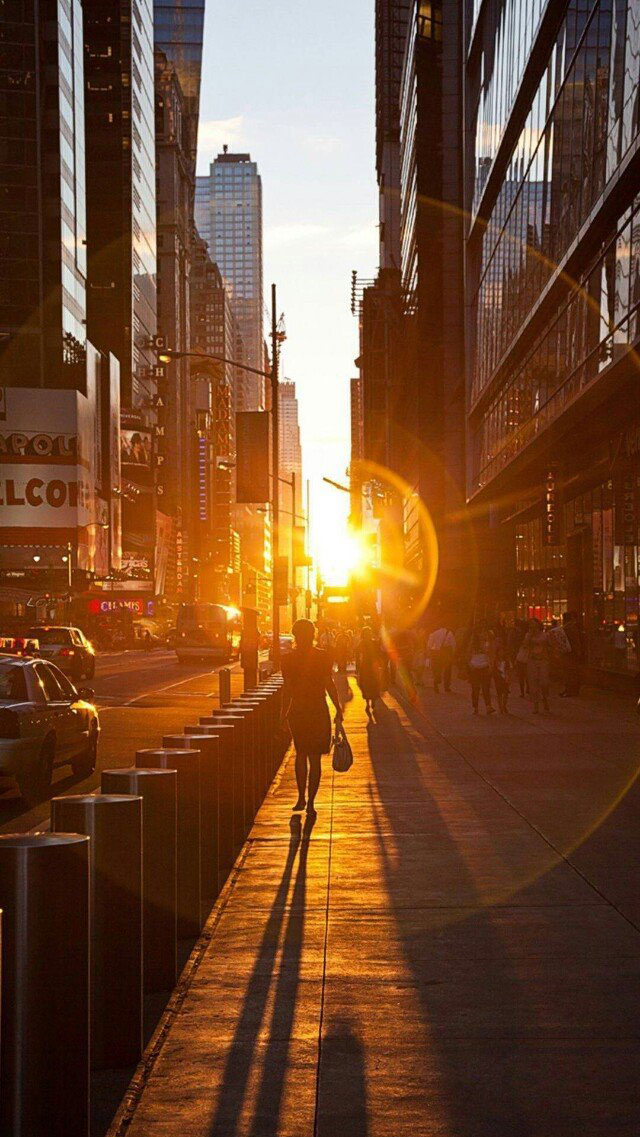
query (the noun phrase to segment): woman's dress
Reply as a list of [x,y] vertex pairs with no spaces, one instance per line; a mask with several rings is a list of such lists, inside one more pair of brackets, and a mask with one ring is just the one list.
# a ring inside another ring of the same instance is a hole
[[315,755],[328,753],[331,748],[331,719],[326,699],[326,686],[330,682],[332,671],[331,659],[328,653],[312,647],[307,651],[294,650],[282,657],[282,671],[291,699],[288,720],[297,753]]

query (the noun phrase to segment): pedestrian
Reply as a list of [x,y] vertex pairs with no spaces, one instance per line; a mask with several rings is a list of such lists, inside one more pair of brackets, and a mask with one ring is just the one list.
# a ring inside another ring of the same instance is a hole
[[479,702],[480,692],[482,692],[487,716],[496,712],[491,703],[491,657],[492,647],[490,638],[487,632],[477,629],[471,635],[468,651],[468,675],[471,688],[472,705],[474,715],[479,714]]
[[348,664],[349,652],[348,640],[344,629],[339,629],[336,636],[334,647],[334,659],[339,673],[346,673]]
[[371,719],[377,701],[381,696],[383,685],[384,662],[380,646],[374,638],[372,630],[369,626],[363,628],[360,643],[356,655],[356,672],[359,685],[364,698],[367,716]]
[[549,667],[550,645],[549,637],[542,624],[539,620],[532,618],[529,622],[529,629],[523,641],[522,647],[527,650],[527,677],[530,695],[533,705],[534,713],[538,713],[541,697],[543,704],[544,710],[549,712]]
[[508,639],[508,646],[509,654],[519,686],[521,698],[525,698],[528,693],[527,669],[528,655],[528,649],[524,647],[524,641],[528,628],[526,620],[522,619],[517,619]]
[[563,614],[563,628],[568,647],[562,654],[561,658],[564,682],[564,690],[560,693],[561,697],[576,697],[580,694],[581,674],[581,666],[583,658],[583,643],[582,634],[577,615],[574,611],[568,611]]
[[496,639],[493,663],[493,675],[496,691],[499,710],[503,714],[508,714],[507,704],[509,695],[512,666],[508,651],[502,638]]
[[282,671],[284,680],[282,717],[288,721],[296,752],[295,767],[298,796],[293,812],[306,809],[308,817],[316,817],[315,800],[321,777],[321,757],[330,751],[332,734],[331,719],[326,700],[327,693],[335,707],[335,722],[340,725],[344,716],[332,674],[332,662],[329,653],[314,647],[315,628],[311,620],[301,619],[294,623],[292,631],[296,647],[282,658]]
[[244,690],[250,690],[256,687],[258,683],[258,669],[260,638],[260,631],[258,623],[258,614],[256,610],[244,607],[242,632],[240,642],[240,660],[244,675]]
[[440,685],[443,680],[445,693],[451,690],[452,665],[456,648],[456,642],[454,634],[447,624],[443,623],[440,627],[430,634],[427,647],[433,674],[434,692],[439,693]]

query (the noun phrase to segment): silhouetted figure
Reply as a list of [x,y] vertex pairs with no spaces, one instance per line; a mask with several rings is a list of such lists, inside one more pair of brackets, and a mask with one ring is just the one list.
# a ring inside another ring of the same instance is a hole
[[356,668],[358,683],[365,701],[367,716],[371,718],[376,702],[381,696],[383,684],[384,663],[380,646],[374,638],[371,627],[365,627],[362,632],[360,643],[356,655]]
[[284,679],[283,702],[283,717],[288,719],[296,751],[296,778],[298,790],[298,799],[294,807],[295,811],[306,809],[309,816],[315,816],[315,800],[321,777],[321,756],[329,752],[331,747],[331,720],[326,700],[327,693],[336,708],[336,722],[342,721],[342,709],[332,674],[332,662],[329,654],[313,647],[315,628],[311,621],[302,618],[294,624],[292,631],[296,644],[295,649],[282,658],[282,671]]

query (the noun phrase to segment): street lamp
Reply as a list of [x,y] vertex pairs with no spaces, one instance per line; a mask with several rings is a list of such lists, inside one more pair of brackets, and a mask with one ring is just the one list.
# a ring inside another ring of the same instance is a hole
[[276,286],[272,283],[272,326],[271,335],[272,347],[270,371],[254,367],[215,353],[176,350],[164,347],[158,340],[149,340],[145,345],[155,351],[160,363],[168,363],[182,359],[199,359],[229,365],[246,372],[260,376],[269,380],[271,387],[272,455],[272,500],[274,552],[272,574],[272,613],[273,655],[274,665],[277,671],[280,663],[279,606],[276,591],[276,563],[279,546],[279,451],[278,348],[286,333],[279,329],[276,305]]

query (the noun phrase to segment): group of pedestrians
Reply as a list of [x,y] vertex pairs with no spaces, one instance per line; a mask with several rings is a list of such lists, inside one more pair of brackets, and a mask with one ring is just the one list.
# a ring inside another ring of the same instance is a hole
[[469,681],[473,714],[479,714],[481,696],[487,714],[508,713],[508,702],[513,681],[517,682],[521,697],[530,699],[534,713],[549,710],[550,676],[554,664],[561,672],[565,684],[560,696],[570,698],[579,695],[581,665],[583,656],[582,636],[578,619],[574,612],[566,612],[561,621],[553,620],[550,627],[545,627],[538,619],[518,620],[510,628],[501,623],[476,622],[469,627],[455,631],[444,622],[432,631],[426,641],[426,648],[417,661],[417,683],[426,667],[430,668],[435,693],[450,691],[454,664],[460,677]]

